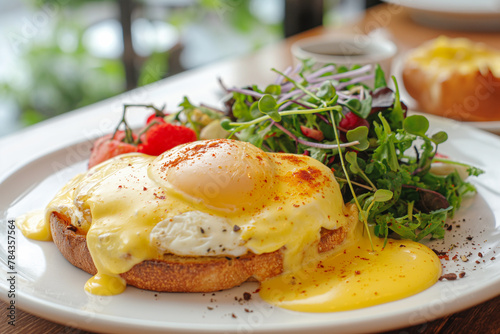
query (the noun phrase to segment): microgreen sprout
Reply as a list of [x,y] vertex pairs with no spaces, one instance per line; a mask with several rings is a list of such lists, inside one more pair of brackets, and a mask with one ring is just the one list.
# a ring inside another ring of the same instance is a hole
[[361,175],[361,176],[370,186],[373,191],[377,191],[377,188],[372,182],[366,175],[363,170],[359,167],[357,159],[357,154],[354,152],[350,151],[345,154],[345,158],[346,160],[349,164],[350,169],[352,173]]
[[[393,197],[393,192],[389,190],[385,189],[379,189],[377,190],[376,190],[372,197],[373,197],[372,201],[371,202],[366,210],[362,210],[361,209],[360,214],[366,222],[368,219],[369,213],[372,208],[375,204],[376,203],[386,202],[392,199]],[[387,242],[387,235],[385,235],[385,239],[384,242],[383,247],[384,249]],[[373,249],[373,244],[372,246],[372,251]]]
[[[363,223],[368,235],[372,251],[374,251],[373,243],[369,229],[368,224],[367,217],[361,214],[362,209],[355,192],[348,173],[346,167],[344,160],[343,153],[342,155],[339,150],[339,156],[342,168],[346,177],[347,183],[350,189],[352,195],[360,214],[360,219]],[[335,139],[338,145],[340,145],[339,135],[338,133],[338,129],[334,126],[333,130],[335,135]],[[335,117],[332,111],[330,111],[330,116],[332,124],[336,124]]]
[[[244,129],[249,126],[262,122],[266,120],[271,119],[271,116],[266,115],[247,122],[232,122],[228,119],[221,120],[221,126],[226,130],[232,130],[237,127],[238,131]],[[292,115],[296,115],[313,114],[313,113],[329,111],[334,110],[339,110],[339,106],[331,106],[333,107],[328,107],[313,109],[301,109],[281,111],[278,113],[280,117]]]
[[268,115],[272,120],[278,122],[281,120],[281,116],[278,110],[279,106],[280,106],[272,95],[266,94],[259,99],[258,106],[259,110],[264,114]]
[[273,68],[272,71],[273,71],[281,75],[294,85],[294,86],[302,91],[314,99],[318,101],[321,101],[321,99],[309,90],[307,89],[302,85],[287,75]]

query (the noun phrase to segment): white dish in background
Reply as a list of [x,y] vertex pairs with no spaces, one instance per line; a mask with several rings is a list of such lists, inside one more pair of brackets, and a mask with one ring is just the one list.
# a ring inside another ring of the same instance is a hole
[[328,64],[343,65],[349,67],[355,65],[380,64],[386,73],[390,73],[391,62],[397,51],[396,45],[391,41],[383,38],[364,35],[331,35],[306,38],[300,40],[294,43],[291,48],[291,52],[295,58],[300,60],[307,59],[315,59],[315,64],[318,68]]
[[460,0],[384,0],[383,1],[408,8],[412,19],[418,23],[438,28],[458,30],[461,31],[500,31],[500,1],[496,0],[484,0],[478,1]]
[[[453,231],[447,233],[445,240],[435,241],[428,245],[438,250],[447,250],[452,244],[457,245],[449,255],[472,253],[468,262],[446,260],[445,273],[465,271],[466,277],[453,281],[441,281],[422,293],[402,300],[364,309],[334,313],[300,313],[273,307],[260,300],[255,292],[250,301],[241,301],[244,292],[254,292],[258,286],[253,282],[231,290],[205,294],[159,293],[140,290],[130,287],[121,295],[110,297],[93,296],[85,293],[83,287],[89,275],[68,263],[51,242],[39,242],[26,239],[17,231],[16,240],[17,261],[16,265],[17,277],[16,306],[39,316],[62,324],[99,332],[141,333],[238,333],[242,332],[263,333],[329,333],[334,332],[353,333],[382,331],[414,325],[453,313],[475,305],[500,294],[500,173],[499,164],[500,138],[451,120],[429,116],[433,130],[447,130],[450,140],[439,147],[441,153],[484,169],[487,173],[472,181],[478,188],[478,195],[465,200],[456,217]],[[2,240],[0,270],[2,277],[7,277],[5,239],[7,221],[25,212],[44,207],[59,188],[71,177],[86,168],[85,158],[75,161],[76,152],[86,152],[90,143],[86,142],[55,151],[30,162],[10,175],[4,175],[0,181],[1,239]],[[0,298],[7,299],[7,282],[4,278],[0,283]],[[477,254],[480,250],[484,254],[481,259]],[[495,255],[499,260],[491,260]],[[470,242],[468,236],[474,237]]]

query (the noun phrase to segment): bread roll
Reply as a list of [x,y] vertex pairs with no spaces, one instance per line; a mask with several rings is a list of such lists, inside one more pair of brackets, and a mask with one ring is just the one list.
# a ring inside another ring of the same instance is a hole
[[413,50],[406,59],[403,70],[403,80],[406,90],[418,103],[421,111],[462,121],[500,121],[500,52],[481,44],[462,38],[451,39],[443,36],[428,42]]

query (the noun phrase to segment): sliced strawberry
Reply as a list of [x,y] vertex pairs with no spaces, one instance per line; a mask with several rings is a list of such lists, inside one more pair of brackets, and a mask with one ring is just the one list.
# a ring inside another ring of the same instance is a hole
[[152,114],[147,118],[146,125],[138,132],[140,137],[140,141],[141,143],[145,143],[147,139],[146,136],[147,133],[152,130],[152,128],[156,127],[159,125],[164,124],[166,123],[163,117],[155,116],[155,114]]
[[324,134],[319,130],[306,127],[301,125],[300,128],[301,131],[303,135],[307,137],[318,141],[322,141],[324,138]]
[[364,126],[369,127],[369,124],[367,120],[359,117],[355,114],[351,112],[348,112],[342,120],[340,121],[339,126],[344,129],[347,130],[351,130],[356,128],[360,126]]
[[146,133],[145,136],[140,136],[143,143],[138,146],[138,151],[150,155],[159,155],[168,150],[180,144],[191,142],[197,140],[196,133],[191,129],[184,126],[169,124],[171,123],[165,123],[151,127]]
[[104,136],[96,140],[93,146],[90,157],[88,167],[89,169],[98,164],[109,159],[122,154],[138,151],[138,147],[129,143],[125,143],[121,141],[125,136],[124,131],[118,131],[113,140],[111,134]]

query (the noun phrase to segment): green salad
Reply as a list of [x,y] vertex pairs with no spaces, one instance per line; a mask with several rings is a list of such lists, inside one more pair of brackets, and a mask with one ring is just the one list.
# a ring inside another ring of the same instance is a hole
[[[445,219],[452,216],[460,206],[465,194],[475,192],[474,186],[463,179],[458,170],[467,171],[467,175],[476,176],[482,173],[480,169],[446,159],[438,153],[439,146],[449,138],[444,131],[429,133],[429,123],[426,117],[419,115],[408,115],[407,106],[401,101],[397,81],[392,77],[395,89],[389,88],[383,72],[379,66],[355,66],[351,68],[332,65],[316,68],[310,61],[304,61],[300,66],[282,71],[272,69],[276,74],[276,80],[265,87],[250,86],[239,88],[224,88],[228,95],[225,101],[225,110],[219,110],[205,106],[194,106],[186,97],[181,105],[181,110],[168,118],[173,121],[178,121],[193,128],[199,135],[211,127],[227,137],[249,142],[267,152],[281,152],[308,155],[322,162],[332,170],[340,186],[345,201],[355,203],[360,213],[360,220],[367,226],[373,224],[375,235],[384,238],[396,234],[403,238],[418,241],[426,237],[442,239],[445,233]],[[447,175],[438,175],[430,169],[433,163],[448,164],[454,166]],[[366,82],[371,82],[373,87],[368,86]]]

